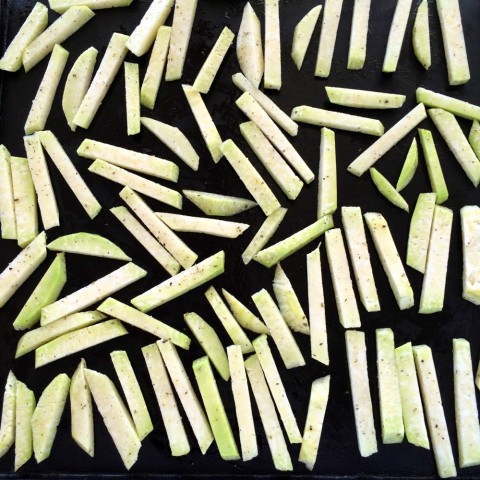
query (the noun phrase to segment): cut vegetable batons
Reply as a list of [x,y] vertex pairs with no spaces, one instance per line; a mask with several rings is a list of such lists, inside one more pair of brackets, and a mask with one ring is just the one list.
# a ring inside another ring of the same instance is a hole
[[453,341],[454,396],[455,398],[455,412],[457,436],[459,453],[459,464],[460,468],[473,466],[480,464],[480,429],[478,411],[475,388],[470,344],[466,339],[456,338]]
[[384,72],[391,73],[396,71],[401,52],[406,30],[412,4],[412,0],[397,0],[395,10],[390,28],[382,70]]
[[417,143],[416,138],[414,138],[409,149],[403,165],[395,188],[398,193],[405,188],[411,181],[417,169],[418,165],[418,147]]
[[361,70],[364,65],[366,57],[367,45],[371,0],[355,0],[353,10],[349,48],[347,68],[353,70]]
[[194,171],[198,171],[199,161],[199,156],[188,139],[178,128],[147,117],[141,117],[141,123],[186,164]]
[[16,397],[15,402],[16,406],[15,415],[15,451],[14,470],[16,471],[26,463],[31,457],[33,453],[33,446],[31,420],[36,406],[36,402],[34,392],[27,387],[24,383],[16,380]]
[[436,193],[420,193],[411,219],[407,247],[406,264],[418,271],[424,274],[426,263],[431,231],[436,199]]
[[456,477],[457,473],[448,430],[443,407],[442,400],[435,367],[431,349],[426,344],[413,347],[415,363],[425,409],[428,426],[438,473],[440,478]]
[[272,398],[259,361],[256,355],[251,355],[245,362],[245,367],[260,416],[263,427],[268,443],[274,464],[276,469],[282,471],[289,471],[293,470],[290,455],[287,446],[278,418]]
[[343,0],[326,0],[323,10],[323,14],[322,25],[315,69],[315,76],[324,78],[328,77],[330,73],[333,56],[343,3]]
[[303,64],[304,59],[320,14],[322,9],[322,5],[317,5],[310,10],[298,23],[295,27],[293,35],[291,56],[298,70],[300,70]]
[[[2,403],[2,409],[0,431],[0,458],[6,454],[14,443],[15,439],[15,425],[16,421],[15,417],[16,411],[16,389],[17,381],[15,376],[11,370],[7,376]],[[243,358],[242,360],[242,366],[243,364]]]
[[337,178],[336,153],[335,134],[332,130],[322,127],[320,137],[320,155],[318,181],[317,212],[317,218],[320,219],[323,215],[332,214],[337,210]]
[[158,341],[157,345],[170,377],[196,438],[202,454],[205,454],[214,439],[209,422],[186,372],[183,364],[174,345],[170,342],[162,342]]
[[16,256],[0,274],[0,308],[4,306],[25,281],[29,278],[41,263],[45,260],[47,252],[46,247],[46,237],[45,232],[41,232],[33,241]]
[[182,190],[182,192],[186,198],[196,205],[201,211],[207,215],[218,216],[232,216],[254,207],[258,204],[252,200],[207,192],[188,190]]
[[452,85],[458,85],[465,84],[470,78],[470,73],[461,16],[459,0],[436,0],[436,7],[439,18],[447,67],[449,84]]
[[380,213],[366,212],[364,217],[375,245],[376,249],[400,310],[411,308],[414,304],[414,298],[413,291],[396,247],[388,225],[384,217]]
[[43,131],[37,133],[44,148],[74,194],[91,219],[93,219],[101,211],[101,206],[79,173],[71,160],[68,156],[56,137],[51,131]]
[[127,53],[126,43],[129,37],[125,35],[115,32],[112,36],[107,46],[105,53],[89,87],[73,119],[74,124],[85,129],[89,127],[112,84],[114,79],[120,68]]
[[136,432],[134,423],[120,395],[113,382],[105,375],[89,369],[85,369],[85,376],[94,400],[108,430],[127,470],[131,468],[136,461],[141,446],[141,442]]
[[416,57],[420,64],[427,70],[428,70],[431,65],[431,52],[430,39],[429,16],[428,0],[422,0],[417,10],[413,27],[412,38],[413,49]]
[[264,74],[263,85],[265,89],[271,89],[280,90],[282,83],[281,41],[280,34],[280,5],[278,0],[265,0],[264,4],[265,12],[264,67]]
[[170,81],[178,80],[182,77],[184,65],[186,58],[194,21],[197,8],[198,0],[176,0],[174,11],[169,49],[168,53],[165,80]]
[[59,237],[47,245],[48,249],[53,251],[70,253],[108,258],[125,261],[133,260],[122,251],[118,246],[108,239],[102,236],[85,232],[70,234]]
[[173,277],[164,281],[132,299],[131,302],[135,307],[144,312],[147,312],[182,295],[195,288],[209,281],[224,272],[225,266],[225,254],[222,250],[215,254],[179,273]]
[[194,361],[192,366],[193,370],[213,434],[221,457],[225,460],[239,460],[240,457],[231,426],[226,413],[208,357],[204,356]]
[[408,204],[404,198],[386,178],[375,168],[371,166],[370,170],[370,174],[373,182],[379,192],[391,203],[401,209],[407,212],[410,210]]
[[91,19],[95,16],[94,12],[87,7],[83,6],[74,6],[69,8],[46,29],[35,38],[30,38],[31,43],[24,49],[22,59],[25,72],[30,70],[53,50],[55,45],[60,44],[72,35]]
[[0,145],[0,184],[3,186],[0,190],[0,213],[1,235],[1,239],[17,239],[15,211],[15,205],[11,170],[10,153],[4,145]]
[[156,343],[142,347],[142,351],[155,394],[167,435],[172,456],[176,457],[188,454],[190,451],[190,446],[181,415],[179,411],[170,380],[163,360],[158,347]]
[[460,215],[462,234],[463,260],[463,269],[462,292],[463,298],[477,305],[480,304],[480,207],[473,205],[465,206],[460,209]]
[[36,461],[39,463],[47,459],[50,455],[56,435],[58,426],[62,416],[68,396],[70,387],[70,378],[63,373],[56,376],[44,389],[39,399],[31,420],[33,448]]
[[356,176],[360,176],[364,173],[401,140],[423,120],[427,117],[427,113],[423,104],[419,104],[388,130],[378,139],[362,153],[348,166],[347,170]]
[[126,351],[122,350],[117,350],[110,353],[110,356],[119,380],[137,432],[138,436],[141,442],[153,429],[153,424],[142,392],[128,355]]
[[231,385],[235,408],[241,446],[242,458],[244,462],[250,460],[258,455],[258,448],[250,396],[242,351],[240,346],[236,345],[231,345],[227,347],[227,353],[231,375]]
[[44,31],[48,24],[48,8],[39,2],[37,2],[5,51],[4,55],[0,60],[0,70],[12,72],[18,71],[22,67],[22,63],[23,54],[28,45],[30,44]]
[[333,227],[333,219],[331,215],[326,215],[308,226],[271,246],[259,251],[253,258],[256,261],[269,268],[296,252],[320,236]]
[[140,116],[140,91],[139,68],[138,63],[124,62],[125,89],[126,105],[127,136],[139,134],[141,129]]
[[55,45],[53,49],[46,69],[36,94],[33,100],[31,108],[27,117],[24,129],[26,136],[44,129],[51,110],[55,94],[62,76],[67,60],[69,56],[69,52],[59,45]]
[[442,206],[436,205],[434,210],[429,243],[421,294],[419,306],[419,313],[425,314],[438,312],[443,310],[447,271],[450,248],[450,244],[453,216],[453,210]]
[[291,331],[282,316],[280,311],[268,291],[263,289],[253,295],[252,298],[274,341],[279,351],[281,357],[287,369],[293,368],[305,365],[305,361],[296,341]]
[[224,289],[222,289],[222,292],[228,305],[236,320],[241,327],[249,330],[255,333],[262,334],[269,334],[269,331],[265,324],[242,303],[235,297]]
[[31,173],[29,167],[27,158],[11,156],[10,161],[14,197],[15,215],[17,234],[17,243],[22,248],[26,247],[38,234],[38,226],[37,197]]
[[155,41],[147,68],[140,90],[140,103],[151,110],[154,108],[160,86],[164,71],[170,39],[171,27],[163,25],[158,30],[156,36]]
[[373,274],[363,220],[362,213],[360,207],[342,207],[341,214],[343,227],[349,252],[355,278],[361,301],[367,311],[372,312],[380,311],[380,304]]
[[304,463],[311,472],[314,467],[317,458],[317,454],[321,437],[326,408],[328,403],[330,384],[330,376],[325,376],[314,381],[312,384],[304,432],[303,439],[298,460]]
[[125,265],[79,289],[43,308],[41,312],[41,326],[45,325],[61,318],[89,307],[90,306],[142,278],[148,273],[130,261]]
[[477,119],[472,122],[472,125],[469,133],[468,140],[477,158],[480,158],[480,124]]
[[41,309],[57,300],[67,280],[67,276],[65,258],[64,253],[59,253],[55,258],[25,303],[22,309],[14,320],[13,324],[14,330],[22,330],[30,328],[36,324],[40,319],[41,313]]
[[206,94],[210,91],[211,86],[230,47],[234,41],[235,35],[228,27],[224,27],[221,33],[205,61],[200,70],[192,86],[193,88],[201,93]]
[[70,385],[70,401],[71,423],[71,431],[72,437],[79,447],[83,449],[87,454],[93,457],[94,453],[94,427],[93,406],[91,393],[85,377],[86,362],[82,358],[72,377]]
[[154,42],[159,28],[164,24],[170,13],[174,3],[174,0],[153,0],[150,4],[140,23],[138,24],[130,36],[126,44],[127,48],[138,57],[144,55],[150,48]]
[[377,446],[376,433],[373,414],[370,390],[368,370],[367,355],[364,332],[353,330],[349,330],[345,332],[347,357],[351,391],[359,451],[362,457],[367,457],[377,452]]
[[326,86],[325,89],[330,103],[354,108],[371,109],[388,109],[401,108],[405,101],[406,95],[388,93],[376,91],[362,90],[357,89]]
[[299,301],[292,284],[279,263],[276,267],[273,285],[274,294],[281,313],[287,324],[292,331],[309,335],[310,333],[309,325],[307,317]]
[[214,162],[217,163],[222,157],[221,146],[223,142],[216,126],[206,106],[200,93],[196,91],[190,85],[182,85],[184,93],[206,145],[211,155]]
[[329,267],[333,284],[336,303],[340,322],[344,328],[356,328],[361,326],[360,315],[351,278],[347,255],[341,230],[338,227],[325,232],[325,242]]
[[242,72],[249,81],[257,88],[258,88],[264,72],[264,62],[260,21],[254,10],[248,1],[244,8],[240,25],[238,32],[236,46],[236,52],[239,65]]
[[90,8],[91,10],[106,9],[122,7],[128,7],[132,2],[132,0],[49,0],[49,5],[52,10],[60,14],[64,13],[69,7],[74,6],[84,5]]

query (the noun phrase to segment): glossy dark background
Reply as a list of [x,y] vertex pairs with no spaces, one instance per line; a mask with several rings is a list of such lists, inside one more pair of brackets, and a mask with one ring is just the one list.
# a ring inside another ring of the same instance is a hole
[[[360,304],[362,328],[366,330],[370,381],[380,453],[363,460],[358,453],[344,345],[344,329],[339,325],[324,247],[322,255],[331,364],[329,368],[309,359],[309,337],[295,334],[308,362],[307,367],[287,371],[278,364],[301,431],[304,425],[311,382],[320,376],[331,374],[331,391],[315,473],[319,477],[436,478],[433,453],[407,444],[381,445],[375,358],[375,328],[393,327],[397,345],[410,341],[432,346],[455,458],[457,450],[454,422],[451,338],[464,337],[471,342],[475,368],[479,353],[478,308],[461,299],[461,237],[458,211],[465,204],[479,204],[479,196],[437,133],[433,131],[451,196],[445,205],[455,210],[444,312],[421,317],[415,308],[400,313],[370,239],[373,266],[382,308],[380,313],[368,314]],[[224,25],[237,32],[244,2],[200,0],[182,81],[162,85],[154,111],[142,110],[142,114],[179,126],[186,133],[201,156],[200,170],[194,173],[145,130],[134,138],[126,135],[123,71],[119,74],[88,131],[70,132],[61,109],[61,93],[67,71],[81,52],[93,44],[99,51],[98,63],[113,31],[131,34],[150,2],[135,0],[129,8],[97,12],[96,17],[63,44],[71,55],[47,125],[57,136],[104,208],[95,220],[91,222],[51,162],[50,169],[61,214],[62,226],[47,232],[50,240],[67,233],[86,231],[102,234],[114,241],[150,274],[114,297],[126,301],[168,277],[107,210],[122,203],[117,194],[122,188],[88,172],[88,161],[75,155],[76,147],[87,137],[172,159],[180,165],[179,188],[190,188],[248,197],[248,193],[225,160],[214,166],[181,90],[181,83],[191,83]],[[249,463],[221,461],[214,444],[204,457],[199,451],[187,420],[186,425],[193,452],[184,458],[171,458],[165,433],[140,348],[156,339],[127,325],[130,335],[35,370],[33,353],[15,361],[14,354],[19,335],[10,325],[54,256],[50,253],[48,259],[0,312],[0,385],[10,369],[38,395],[60,371],[71,375],[83,355],[90,367],[116,377],[108,355],[113,349],[126,349],[138,374],[156,429],[144,440],[138,461],[127,475],[99,414],[95,412],[96,457],[91,459],[71,440],[69,408],[65,411],[50,458],[37,466],[32,458],[18,474],[24,478],[56,474],[97,476],[103,474],[137,477],[190,475],[230,477],[240,475],[276,475],[261,424],[256,423],[260,455]],[[472,79],[466,86],[449,88],[439,27],[433,2],[430,17],[433,63],[428,73],[415,60],[411,45],[414,3],[397,72],[387,75],[380,72],[394,5],[393,1],[372,0],[366,67],[356,72],[346,70],[353,0],[345,0],[331,74],[325,81],[313,77],[319,31],[317,26],[301,72],[297,72],[289,54],[294,26],[316,2],[309,0],[282,0],[281,7],[282,62],[283,84],[281,91],[268,93],[287,113],[298,104],[328,107],[324,86],[329,85],[382,90],[408,95],[403,109],[392,111],[347,111],[381,119],[387,129],[415,105],[414,90],[420,85],[478,103],[480,72],[478,59],[480,4],[469,0],[461,1]],[[237,240],[224,240],[192,234],[180,235],[203,259],[221,249],[226,251],[226,273],[212,282],[218,289],[224,287],[252,307],[250,295],[264,286],[270,290],[274,271],[253,263],[245,267],[239,257],[265,217],[257,207],[233,219],[251,224],[251,228]],[[376,192],[368,175],[358,178],[345,172],[348,164],[375,139],[369,136],[337,131],[337,144],[339,205],[360,205],[364,211],[381,211],[388,221],[403,260],[405,255],[410,215],[391,205]],[[14,155],[24,156],[23,126],[46,65],[46,58],[28,74],[0,72],[0,139]],[[266,173],[240,136],[237,124],[245,119],[233,103],[240,94],[229,79],[239,68],[232,48],[205,100],[223,139],[234,138],[262,173]],[[216,327],[225,345],[230,342],[204,297],[201,288],[153,311],[153,315],[185,331],[183,312],[195,311]],[[269,178],[265,177],[289,212],[273,240],[277,241],[315,221],[316,213],[316,181],[305,187],[296,202],[289,202]],[[121,265],[117,261],[67,255],[68,282],[62,294],[68,294]],[[32,7],[34,2],[1,0],[1,27],[2,52]],[[307,311],[305,255],[317,245],[312,244],[282,262]],[[318,167],[319,128],[302,125],[293,143],[316,173]],[[379,170],[395,183],[412,138],[411,134],[376,164]],[[418,170],[404,194],[412,210],[418,193],[431,190],[422,156]],[[237,428],[229,383],[217,380],[235,433]],[[1,270],[19,251],[14,241],[1,242],[0,266]],[[418,305],[423,276],[406,267]],[[192,361],[203,353],[194,341],[189,352],[180,352],[189,373]],[[0,462],[0,470],[5,477],[13,476],[13,448]],[[299,445],[290,446],[295,475],[311,475],[297,460]],[[458,469],[463,478],[480,476],[480,468]],[[200,212],[185,199],[183,213],[199,216]],[[253,0],[252,5],[263,20],[263,2]],[[150,54],[138,59],[142,77]],[[147,200],[154,209],[170,211],[169,207]],[[434,128],[429,120],[422,123],[423,128]],[[334,217],[337,226],[341,225],[339,211]],[[471,122],[461,121],[467,132]],[[126,60],[138,61],[131,53]],[[275,357],[281,359],[273,346]]]

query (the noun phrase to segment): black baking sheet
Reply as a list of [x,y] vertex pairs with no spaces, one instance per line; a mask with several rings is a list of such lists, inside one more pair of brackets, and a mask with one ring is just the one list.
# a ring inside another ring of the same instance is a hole
[[[463,205],[479,203],[479,195],[435,130],[434,136],[451,196],[445,204],[455,211],[444,308],[443,313],[419,316],[416,308],[399,311],[370,238],[369,243],[382,311],[368,314],[360,304],[362,328],[366,333],[370,381],[379,453],[362,459],[358,451],[344,346],[344,331],[338,320],[325,252],[322,245],[323,274],[326,302],[330,364],[329,368],[309,358],[309,337],[295,335],[307,361],[307,367],[285,371],[276,348],[272,348],[301,430],[304,426],[311,382],[322,375],[331,374],[331,390],[317,462],[313,473],[320,477],[436,478],[436,470],[432,452],[407,444],[381,445],[375,358],[375,328],[392,327],[397,345],[408,341],[428,344],[433,350],[454,455],[458,459],[454,414],[451,339],[460,336],[470,341],[475,365],[478,358],[480,342],[478,331],[479,308],[461,298],[462,255],[459,210]],[[200,0],[182,81],[162,85],[153,113],[144,108],[141,113],[177,126],[190,138],[201,157],[199,172],[191,171],[144,128],[138,136],[126,137],[123,71],[117,77],[88,131],[80,129],[74,134],[69,130],[60,107],[65,73],[46,126],[55,133],[104,208],[91,222],[53,165],[49,164],[61,215],[61,226],[47,232],[50,240],[68,233],[83,231],[99,233],[114,241],[150,273],[143,279],[114,296],[125,302],[168,277],[165,273],[114,218],[108,208],[123,204],[117,194],[122,188],[88,172],[90,162],[76,155],[77,146],[87,137],[174,160],[181,166],[178,187],[247,197],[250,196],[225,160],[214,166],[181,89],[181,83],[191,84],[224,24],[237,33],[244,1]],[[11,323],[55,254],[49,253],[48,259],[0,312],[0,388],[10,369],[39,396],[43,388],[61,371],[71,375],[83,356],[89,365],[117,380],[108,354],[115,349],[126,349],[140,381],[156,429],[143,442],[138,461],[127,474],[97,410],[95,414],[95,458],[88,457],[70,438],[70,409],[65,410],[50,458],[37,466],[33,458],[18,472],[23,478],[59,474],[97,477],[101,474],[163,477],[181,475],[233,477],[239,475],[276,475],[256,406],[254,406],[260,455],[250,462],[223,462],[214,445],[202,456],[186,418],[185,423],[192,447],[190,455],[172,459],[157,404],[140,349],[155,340],[152,336],[127,326],[131,334],[36,370],[32,353],[14,361],[15,348],[21,334],[13,330]],[[480,3],[469,0],[461,1],[472,79],[465,86],[450,88],[448,84],[441,37],[434,2],[430,2],[433,64],[426,73],[413,56],[411,37],[415,0],[396,74],[381,74],[386,41],[395,5],[394,1],[372,0],[366,67],[360,71],[346,70],[353,0],[344,3],[330,78],[319,80],[313,76],[320,26],[316,27],[301,73],[297,71],[289,56],[294,25],[318,2],[307,0],[281,0],[282,91],[268,93],[286,112],[301,104],[328,108],[324,85],[371,89],[408,95],[403,109],[388,111],[366,111],[338,110],[379,118],[388,129],[415,105],[415,88],[420,85],[477,103],[479,98],[480,72],[478,58]],[[241,137],[237,125],[246,119],[233,104],[240,94],[229,78],[239,70],[233,47],[205,100],[223,139],[233,138],[248,155],[289,210],[273,241],[281,239],[316,220],[316,181],[305,187],[295,203],[287,200],[271,180]],[[270,290],[274,272],[253,262],[245,268],[239,257],[265,218],[257,207],[233,219],[251,224],[250,230],[234,241],[192,234],[180,235],[203,259],[223,248],[226,252],[226,273],[212,282],[218,289],[225,288],[252,307],[250,295],[264,287]],[[410,215],[389,204],[374,188],[368,174],[358,178],[345,172],[349,163],[375,139],[371,136],[336,131],[339,205],[359,205],[365,211],[379,211],[386,217],[403,260],[405,256]],[[28,74],[0,72],[0,143],[4,143],[13,155],[24,156],[23,126],[47,63],[46,58]],[[80,53],[93,44],[99,51],[98,63],[113,31],[130,34],[150,3],[146,1],[134,0],[130,7],[97,12],[95,17],[63,45],[70,53],[66,73]],[[205,286],[151,312],[154,316],[188,333],[182,317],[184,312],[195,311],[216,327],[225,345],[230,342],[204,297]],[[62,295],[68,294],[122,265],[118,261],[67,255],[68,281]],[[33,6],[33,2],[1,0],[2,52]],[[315,173],[318,167],[319,128],[300,124],[298,136],[291,141]],[[315,242],[281,263],[307,309],[305,254],[314,249]],[[377,168],[395,183],[412,139],[411,133],[377,164]],[[412,210],[419,193],[431,190],[422,155],[417,173],[403,193]],[[217,379],[228,415],[238,438],[230,384]],[[20,251],[13,241],[1,241],[0,270]],[[191,375],[191,362],[203,354],[195,340],[189,351],[180,354]],[[0,473],[7,478],[13,474],[13,449],[0,460]],[[299,445],[290,446],[295,475],[311,475],[298,460]],[[423,276],[406,267],[418,304]],[[458,470],[461,477],[480,477],[479,467]],[[138,59],[129,53],[127,60],[139,62],[142,77],[150,54]],[[185,199],[183,214],[202,215]],[[252,4],[263,21],[263,1],[253,0]],[[155,210],[174,211],[161,204],[147,200]],[[426,119],[421,126],[434,129],[433,124]],[[339,211],[334,216],[336,226],[341,225]],[[466,132],[471,123],[461,120]]]

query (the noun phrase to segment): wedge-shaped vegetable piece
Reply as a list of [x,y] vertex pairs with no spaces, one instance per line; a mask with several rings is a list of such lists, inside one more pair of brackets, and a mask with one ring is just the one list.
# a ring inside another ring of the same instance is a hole
[[14,470],[16,471],[26,463],[31,457],[33,453],[33,446],[31,420],[36,406],[35,395],[24,383],[17,380],[16,385],[16,398],[15,402],[16,406],[15,419],[15,453]]
[[126,351],[120,350],[110,352],[110,356],[124,393],[139,439],[142,440],[153,430],[153,425],[146,403],[136,376]]
[[226,352],[215,330],[204,320],[200,316],[193,312],[184,314],[184,319],[190,329],[202,348],[208,356],[222,378],[226,381],[230,379],[230,374],[228,360]]
[[317,22],[322,9],[322,5],[314,7],[299,21],[294,30],[292,44],[291,56],[298,70],[302,69],[301,68]]
[[201,452],[205,454],[214,439],[208,420],[189,379],[182,362],[174,345],[170,342],[156,342],[172,382],[184,409],[200,448]]
[[418,103],[424,103],[425,106],[443,109],[455,115],[472,120],[480,120],[480,106],[472,104],[468,102],[429,90],[419,86],[416,91],[416,99]]
[[205,356],[198,359],[193,362],[193,370],[205,408],[220,455],[225,460],[238,460],[240,457],[231,426],[225,411],[223,404],[208,357]]
[[347,256],[342,234],[340,228],[335,228],[325,232],[325,242],[328,260],[335,296],[336,303],[340,322],[344,328],[356,328],[361,326],[360,316],[353,288]]
[[480,464],[480,429],[477,405],[470,347],[470,343],[466,339],[456,338],[453,341],[454,388],[456,425],[459,453],[459,466],[462,468]]
[[409,208],[408,204],[403,197],[388,180],[378,170],[371,166],[370,170],[370,174],[373,182],[376,187],[381,194],[394,205],[408,212]]
[[46,237],[45,232],[41,232],[33,241],[16,256],[0,274],[0,308],[4,306],[7,302],[43,261],[46,257]]
[[154,42],[159,28],[163,25],[170,13],[174,3],[174,0],[154,0],[149,6],[142,19],[130,36],[126,45],[128,49],[138,57],[144,55],[150,48]]
[[157,400],[165,427],[169,443],[172,456],[180,456],[188,454],[190,450],[189,442],[173,391],[164,362],[162,358],[157,344],[152,344],[141,348],[147,367]]
[[16,229],[15,208],[14,195],[10,159],[10,153],[4,145],[0,145],[0,184],[3,186],[0,190],[0,212],[1,238],[6,239],[16,239],[17,237]]
[[238,32],[236,46],[236,50],[238,62],[241,69],[246,78],[257,88],[258,88],[264,72],[264,61],[260,21],[254,10],[248,1],[244,8],[242,18]]
[[348,166],[347,170],[356,176],[360,176],[368,170],[378,160],[401,140],[423,120],[427,117],[427,113],[423,104],[419,104],[392,127],[388,130],[377,140],[361,154]]
[[409,342],[395,349],[396,365],[402,405],[402,410],[403,420],[406,437],[409,443],[424,448],[429,449],[430,447],[420,393],[415,366],[412,344]]
[[66,153],[59,141],[51,131],[43,131],[37,133],[43,146],[70,188],[92,220],[101,210],[101,206],[79,173],[71,160]]
[[298,427],[296,419],[286,393],[284,386],[274,359],[268,344],[268,337],[262,334],[253,341],[255,352],[261,365],[264,375],[277,408],[285,428],[290,443],[302,443],[302,436]]
[[259,411],[261,420],[268,443],[274,464],[276,469],[282,471],[289,471],[293,470],[290,456],[277,415],[274,404],[272,399],[259,361],[256,355],[251,355],[245,362],[245,366],[254,397]]
[[317,213],[317,219],[325,215],[334,213],[337,208],[337,180],[335,133],[324,127],[321,129],[320,152],[320,156],[318,182]]
[[177,128],[150,118],[142,117],[141,120],[142,125],[146,127],[149,130],[163,143],[193,170],[197,172],[199,164],[199,156],[194,149],[187,137]]
[[47,386],[43,391],[39,399],[31,420],[33,447],[35,458],[38,464],[49,457],[61,418],[64,410],[70,387],[70,379],[66,374],[62,373],[55,377]]
[[258,449],[254,422],[250,397],[242,351],[240,345],[230,345],[227,349],[227,353],[231,375],[231,383],[239,432],[242,456],[242,460],[246,461],[250,460],[258,455]]
[[236,320],[240,326],[253,332],[260,334],[269,334],[269,331],[265,324],[255,315],[242,303],[235,297],[224,289],[221,290],[225,299]]
[[309,335],[310,331],[307,317],[299,301],[292,284],[279,263],[277,264],[273,284],[274,294],[278,304],[281,313],[288,326],[294,331]]
[[29,167],[27,158],[11,156],[10,160],[13,188],[17,238],[18,245],[22,248],[26,247],[38,234],[38,225],[37,198],[31,173]]
[[444,478],[453,477],[457,475],[454,459],[447,426],[435,367],[431,349],[426,344],[413,347],[415,363],[425,409],[428,426],[439,477]]
[[252,200],[229,196],[207,192],[188,190],[182,190],[182,192],[186,198],[196,205],[201,211],[207,215],[222,216],[232,216],[254,207],[258,204]]
[[0,60],[0,70],[3,70],[12,72],[17,71],[21,68],[23,55],[26,48],[30,44],[44,31],[48,24],[48,9],[38,1],[33,8],[6,50],[3,56]]
[[353,70],[359,70],[363,68],[365,62],[367,46],[367,40],[369,24],[370,9],[371,1],[369,0],[355,0],[353,10],[349,48],[347,68]]
[[146,72],[140,90],[140,101],[142,105],[152,110],[155,104],[164,70],[170,41],[171,27],[163,25],[158,29],[154,44]]
[[221,33],[205,61],[200,70],[192,86],[196,90],[201,93],[206,94],[208,93],[219,69],[230,47],[234,41],[235,35],[228,27],[224,27]]
[[406,95],[388,93],[376,91],[363,90],[348,88],[326,86],[325,88],[329,101],[334,104],[355,108],[372,109],[390,109],[402,107],[406,98]]
[[480,208],[475,205],[469,205],[460,209],[460,215],[462,234],[463,260],[463,269],[462,292],[463,298],[477,305],[480,304],[480,212]]
[[434,209],[430,238],[420,300],[419,309],[419,313],[431,313],[442,311],[444,302],[446,279],[450,247],[450,242],[453,218],[453,211],[445,207],[436,205]]
[[409,184],[413,177],[417,169],[418,165],[418,148],[416,139],[414,138],[411,145],[409,149],[396,185],[395,189],[399,192],[405,188]]
[[17,381],[15,376],[11,370],[7,377],[4,392],[2,406],[2,412],[0,430],[0,458],[6,454],[13,444],[15,440],[16,408],[16,391]]
[[129,37],[125,35],[115,32],[108,43],[107,48],[96,73],[73,119],[73,123],[83,128],[87,129],[93,120],[115,77],[118,72],[127,53],[126,43]]
[[107,298],[97,309],[104,313],[120,320],[123,322],[150,333],[158,337],[164,341],[170,341],[181,348],[188,349],[190,345],[190,338],[178,330],[144,313],[140,312],[134,308],[112,298]]
[[221,151],[222,140],[215,124],[199,92],[195,91],[190,85],[182,85],[183,90],[197,124],[207,147],[211,155],[214,162],[217,163],[223,155]]
[[429,12],[427,0],[422,0],[417,10],[412,33],[412,40],[413,48],[416,58],[425,69],[428,70],[431,64],[430,34],[429,21]]
[[475,187],[480,183],[480,162],[476,156],[456,119],[452,113],[439,109],[431,109],[427,112],[441,134],[453,154]]
[[369,312],[380,311],[380,305],[372,269],[366,236],[360,207],[342,207],[341,213],[343,226],[357,287],[360,295],[360,299],[365,308]]
[[222,152],[245,186],[267,217],[281,206],[277,198],[252,164],[233,141],[230,139],[224,142],[221,147]]
[[105,9],[121,7],[126,7],[131,4],[132,0],[49,0],[49,4],[50,8],[56,12],[61,14],[65,12],[69,7],[74,6],[83,5],[87,6],[92,10]]
[[369,382],[367,356],[364,332],[353,330],[347,330],[345,334],[347,357],[351,391],[359,451],[362,457],[367,457],[377,452],[377,444],[375,427],[372,406]]
[[303,105],[295,107],[292,111],[291,118],[296,121],[324,127],[339,129],[378,136],[382,136],[384,132],[383,124],[379,120],[348,114]]
[[306,183],[310,183],[314,178],[314,174],[289,141],[262,107],[247,90],[237,99],[236,104],[241,111],[251,120],[256,123],[259,128],[270,141],[280,152],[287,161],[299,174]]
[[133,421],[114,384],[106,375],[100,373],[89,369],[85,369],[85,374],[91,393],[100,413],[127,470],[136,462],[141,443],[136,431]]
[[312,384],[304,432],[303,439],[298,460],[304,463],[311,472],[315,464],[322,431],[326,408],[328,403],[330,386],[330,375],[315,380]]
[[30,38],[31,42],[24,50],[22,59],[24,68],[27,73],[30,70],[53,50],[56,44],[60,44],[72,35],[78,30],[94,16],[94,12],[87,7],[83,6],[74,6],[69,8],[44,31],[37,36]]
[[265,89],[271,89],[280,90],[282,83],[281,41],[280,36],[280,17],[279,4],[278,0],[265,0],[264,5],[265,18],[264,65],[264,81],[263,85]]
[[207,300],[230,337],[234,344],[240,345],[244,354],[249,353],[253,351],[253,346],[245,333],[220,296],[215,288],[211,285],[204,294]]
[[326,215],[310,225],[279,242],[265,249],[260,251],[254,256],[254,260],[269,268],[291,255],[333,227],[333,220],[331,215]]
[[152,256],[170,275],[174,275],[180,271],[181,267],[180,265],[173,257],[149,232],[129,211],[126,207],[115,207],[110,210],[115,216],[136,239]]
[[471,127],[468,138],[468,140],[477,158],[480,158],[480,124],[478,120],[474,120]]
[[242,254],[242,259],[244,264],[248,264],[252,259],[268,242],[277,230],[287,211],[286,208],[281,207],[267,217]]
[[127,135],[134,135],[140,133],[141,126],[140,121],[140,91],[139,68],[137,63],[128,62],[124,62],[125,85],[126,105]]
[[77,444],[88,454],[93,458],[94,452],[94,426],[92,396],[88,384],[85,377],[86,362],[83,358],[79,364],[72,377],[70,385],[70,399],[71,421],[71,429],[72,437]]
[[262,318],[267,326],[283,360],[287,369],[305,365],[305,361],[296,341],[291,331],[287,325],[273,299],[267,290],[263,289],[253,295],[252,298]]

